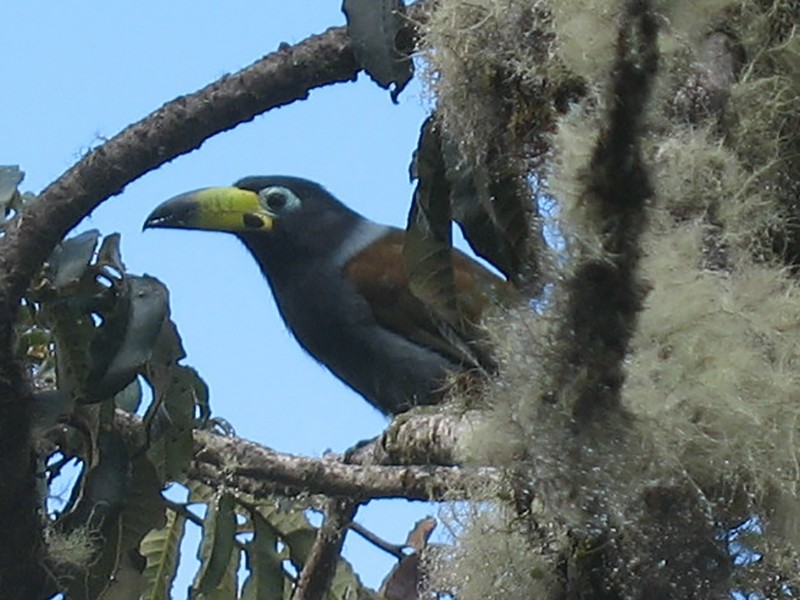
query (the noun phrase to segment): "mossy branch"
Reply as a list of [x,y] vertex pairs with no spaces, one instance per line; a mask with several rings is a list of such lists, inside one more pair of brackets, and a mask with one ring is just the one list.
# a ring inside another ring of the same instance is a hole
[[596,413],[619,405],[620,392],[624,377],[622,366],[641,306],[642,292],[637,280],[637,266],[641,252],[640,240],[645,224],[645,201],[653,194],[640,146],[640,131],[651,85],[657,71],[658,60],[657,23],[648,1],[634,0],[627,3],[618,38],[616,62],[612,75],[608,124],[595,147],[585,182],[584,194],[586,207],[603,243],[603,256],[580,259],[565,287],[564,311],[556,354],[556,395],[567,400],[578,423],[587,423]]

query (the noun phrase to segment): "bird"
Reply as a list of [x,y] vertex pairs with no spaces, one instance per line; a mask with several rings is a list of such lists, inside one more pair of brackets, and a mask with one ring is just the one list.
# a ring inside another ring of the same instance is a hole
[[396,415],[417,406],[441,403],[451,373],[485,373],[494,369],[494,362],[477,322],[486,309],[506,297],[510,284],[459,250],[451,250],[454,281],[461,317],[459,324],[412,293],[403,254],[405,230],[370,221],[341,202],[318,183],[295,176],[250,176],[239,180],[231,186],[205,188],[177,195],[156,207],[146,219],[143,228],[192,229],[230,232],[240,239],[253,256],[268,283],[284,323],[304,350],[386,416]]

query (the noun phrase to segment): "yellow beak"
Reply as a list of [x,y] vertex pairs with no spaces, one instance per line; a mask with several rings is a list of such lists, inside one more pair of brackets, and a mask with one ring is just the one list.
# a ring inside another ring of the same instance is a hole
[[143,228],[165,228],[209,230],[234,232],[262,230],[269,231],[273,226],[273,215],[262,206],[259,196],[255,192],[234,187],[216,187],[197,190],[176,196],[159,205],[147,218]]

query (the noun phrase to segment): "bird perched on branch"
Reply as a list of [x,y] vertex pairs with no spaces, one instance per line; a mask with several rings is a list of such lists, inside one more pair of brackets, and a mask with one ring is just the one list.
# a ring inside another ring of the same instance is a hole
[[179,195],[158,206],[147,218],[144,227],[227,231],[237,236],[253,254],[270,286],[281,316],[302,347],[384,414],[397,414],[417,405],[439,403],[448,373],[461,370],[484,370],[492,367],[475,324],[494,298],[507,292],[507,283],[457,250],[452,251],[453,276],[460,313],[458,323],[412,293],[403,256],[404,230],[374,223],[351,210],[314,182],[290,176],[245,177],[231,187],[207,188]]

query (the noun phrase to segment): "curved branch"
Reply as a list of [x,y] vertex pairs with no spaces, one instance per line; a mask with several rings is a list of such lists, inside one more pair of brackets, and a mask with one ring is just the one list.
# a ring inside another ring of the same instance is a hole
[[14,304],[28,286],[30,279],[65,233],[108,197],[120,193],[126,185],[142,175],[179,156],[197,148],[209,137],[247,121],[264,112],[308,97],[310,90],[334,83],[355,79],[360,69],[352,52],[345,28],[338,27],[310,37],[294,46],[284,46],[241,71],[226,76],[198,91],[172,100],[142,120],[130,126],[90,153],[44,190],[36,202],[26,208],[0,241],[0,297],[4,314],[12,314]]
[[[25,208],[0,241],[0,343],[10,332],[10,322],[4,317],[13,316],[16,304],[35,273],[65,234],[104,200],[119,193],[132,181],[181,155],[198,148],[206,139],[248,121],[267,111],[307,98],[311,90],[336,83],[355,80],[361,68],[356,59],[345,27],[331,27],[327,31],[310,37],[293,46],[286,44],[239,72],[225,76],[196,92],[172,100],[90,152],[42,192],[37,201]],[[425,2],[419,2],[408,8],[404,34],[413,39],[417,24],[424,18]]]

